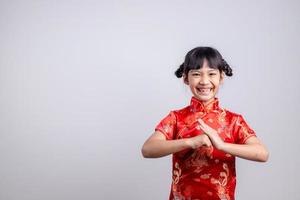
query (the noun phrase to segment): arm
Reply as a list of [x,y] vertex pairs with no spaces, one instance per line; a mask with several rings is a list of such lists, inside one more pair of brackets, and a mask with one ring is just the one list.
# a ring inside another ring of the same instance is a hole
[[265,146],[260,142],[258,138],[254,137],[251,137],[246,140],[245,144],[238,144],[226,143],[222,140],[217,132],[217,131],[210,127],[206,124],[200,119],[199,120],[199,126],[210,139],[214,147],[231,155],[250,160],[262,162],[266,162],[268,160],[269,154]]
[[208,137],[204,134],[190,138],[181,139],[175,140],[166,140],[165,136],[160,132],[159,131],[155,131],[146,141],[143,146],[141,152],[142,150],[142,155],[146,158],[157,158],[169,155],[183,150],[189,148],[195,149],[201,146],[210,146],[212,145]]
[[268,160],[269,154],[265,146],[261,143],[257,137],[250,137],[250,138],[246,140],[245,144],[237,144],[225,143],[224,141],[222,146],[221,144],[220,150],[221,150],[234,156],[250,160],[262,162],[266,162]]

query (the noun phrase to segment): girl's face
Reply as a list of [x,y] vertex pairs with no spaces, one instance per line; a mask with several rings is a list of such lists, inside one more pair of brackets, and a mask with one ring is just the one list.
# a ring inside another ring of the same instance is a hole
[[195,70],[190,70],[187,78],[184,74],[184,82],[188,85],[189,85],[190,89],[194,96],[195,97],[200,100],[205,104],[209,103],[212,99],[213,100],[218,90],[220,85],[223,83],[223,79],[224,75],[217,69],[209,68],[207,61],[205,60],[201,69]]

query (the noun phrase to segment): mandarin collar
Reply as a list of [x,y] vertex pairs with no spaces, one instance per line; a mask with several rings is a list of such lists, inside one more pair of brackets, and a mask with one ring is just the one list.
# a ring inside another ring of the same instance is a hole
[[191,99],[190,104],[191,107],[194,112],[206,112],[206,113],[211,111],[214,110],[218,110],[219,108],[219,102],[218,98],[215,97],[214,100],[212,100],[209,104],[205,105],[204,105],[202,101],[193,96]]

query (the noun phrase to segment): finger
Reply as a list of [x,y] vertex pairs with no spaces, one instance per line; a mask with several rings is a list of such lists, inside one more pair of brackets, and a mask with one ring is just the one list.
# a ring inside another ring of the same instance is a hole
[[199,126],[198,130],[201,131],[203,132],[201,133],[207,134],[208,131],[203,127]]
[[204,128],[206,129],[210,127],[201,119],[198,119],[199,124]]
[[203,130],[203,132],[205,128],[203,128],[205,127],[200,124],[198,124],[196,128],[198,130]]
[[208,147],[212,146],[212,144],[210,140],[208,139],[209,140],[205,141],[206,146],[208,146]]
[[210,139],[208,139],[208,143],[209,145],[207,146],[212,146],[212,143]]
[[209,135],[206,131],[202,132],[207,136],[209,137]]
[[205,132],[206,132],[210,129],[206,129],[208,128],[204,126],[200,124],[199,123],[199,128],[203,130]]
[[202,124],[205,124],[203,120],[200,118],[197,120],[200,124],[204,125]]

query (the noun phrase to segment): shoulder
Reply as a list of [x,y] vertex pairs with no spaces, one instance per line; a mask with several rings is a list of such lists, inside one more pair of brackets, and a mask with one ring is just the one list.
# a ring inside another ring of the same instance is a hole
[[189,106],[185,106],[185,107],[178,109],[172,110],[171,113],[173,113],[176,117],[185,116],[191,112],[191,107]]
[[185,106],[185,107],[177,109],[174,109],[170,110],[166,118],[172,119],[172,121],[180,121],[185,118],[191,114],[191,111],[190,106]]
[[248,126],[246,121],[242,114],[235,113],[227,110],[225,110],[226,114],[226,117],[229,122],[235,125],[240,126],[244,126],[242,125]]
[[230,111],[226,109],[222,109],[226,112],[226,115],[234,117],[242,116],[240,114]]
[[226,118],[231,121],[236,121],[240,118],[242,118],[242,115],[238,113],[233,112],[226,109],[223,109],[226,115]]

